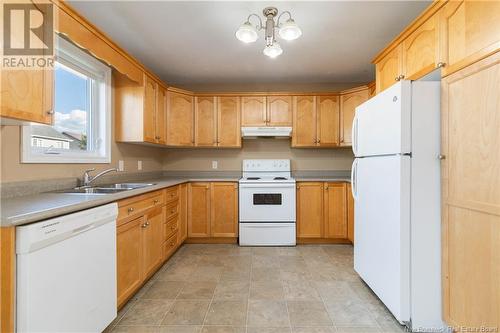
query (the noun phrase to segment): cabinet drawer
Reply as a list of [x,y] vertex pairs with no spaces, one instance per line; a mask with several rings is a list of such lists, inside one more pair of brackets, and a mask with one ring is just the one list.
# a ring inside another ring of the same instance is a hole
[[174,217],[167,221],[164,225],[164,232],[165,236],[164,239],[168,239],[178,230],[179,222],[179,218],[178,216],[174,216]]
[[178,240],[177,239],[177,232],[176,232],[164,243],[163,248],[163,256],[164,260],[168,259],[176,249]]
[[119,210],[118,216],[118,220],[131,217],[136,216],[151,208],[163,205],[165,200],[164,199],[163,191],[157,191],[155,192],[149,193],[131,198],[126,199],[118,202]]
[[179,200],[175,201],[166,205],[166,220],[168,220],[174,216],[178,215],[179,211]]
[[178,199],[179,197],[179,186],[176,186],[165,189],[165,193],[166,201],[167,203],[172,202]]

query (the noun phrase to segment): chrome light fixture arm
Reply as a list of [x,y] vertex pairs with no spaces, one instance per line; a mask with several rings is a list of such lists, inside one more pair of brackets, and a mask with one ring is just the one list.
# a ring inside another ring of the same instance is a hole
[[251,13],[247,18],[247,22],[251,24],[250,19],[251,17],[256,16],[259,21],[259,25],[256,25],[255,27],[258,32],[264,28],[262,20],[260,16],[254,13]]
[[283,11],[278,17],[277,19],[276,26],[278,29],[280,26],[280,19],[284,14],[288,14],[288,18],[291,19],[292,19],[292,16],[290,12],[288,11]]

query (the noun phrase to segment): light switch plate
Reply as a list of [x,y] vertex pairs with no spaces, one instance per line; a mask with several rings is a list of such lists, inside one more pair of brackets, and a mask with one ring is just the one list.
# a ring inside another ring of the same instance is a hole
[[137,168],[138,170],[142,170],[143,167],[142,162],[141,160],[138,160]]
[[118,163],[118,171],[124,171],[124,162],[123,160],[119,160]]
[[218,161],[212,161],[212,169],[218,169]]

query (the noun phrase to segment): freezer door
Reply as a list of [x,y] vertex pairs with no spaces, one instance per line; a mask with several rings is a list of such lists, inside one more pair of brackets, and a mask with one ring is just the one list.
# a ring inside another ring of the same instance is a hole
[[411,152],[411,81],[401,81],[382,92],[356,108],[355,116],[353,122],[352,135],[353,139],[352,148],[356,157],[374,156],[381,155],[399,154]]
[[409,156],[394,155],[379,157],[356,158],[353,167],[353,192],[355,200],[355,222],[354,267],[356,271],[400,322],[409,321],[410,317],[410,171],[411,165]]

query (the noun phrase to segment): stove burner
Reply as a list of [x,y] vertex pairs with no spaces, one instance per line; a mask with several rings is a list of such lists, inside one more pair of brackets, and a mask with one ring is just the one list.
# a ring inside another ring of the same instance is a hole
[[285,180],[288,178],[282,177],[274,177],[273,180]]
[[261,178],[259,177],[247,177],[247,180],[258,180]]

